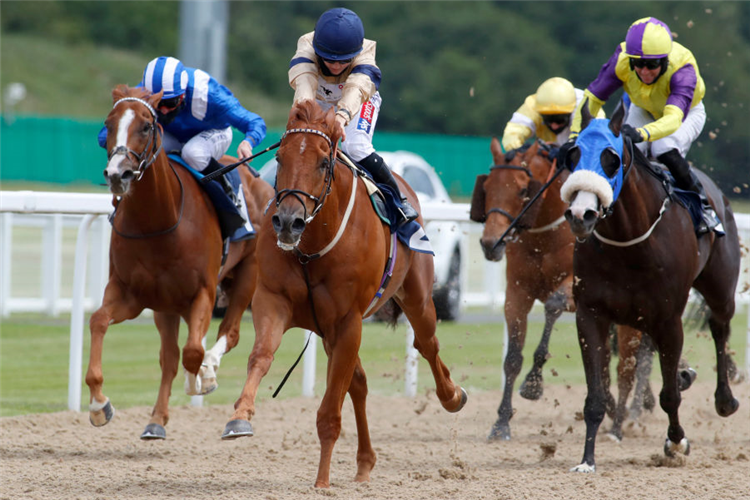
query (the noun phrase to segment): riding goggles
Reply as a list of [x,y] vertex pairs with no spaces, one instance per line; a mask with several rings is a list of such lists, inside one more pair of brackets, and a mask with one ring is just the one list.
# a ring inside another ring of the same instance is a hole
[[342,65],[351,63],[353,59],[353,58],[341,60],[334,60],[322,58],[322,59],[325,63],[332,64],[342,64]]
[[565,127],[569,122],[570,118],[570,114],[549,114],[547,115],[541,115],[543,123],[548,127],[553,124]]
[[659,68],[662,64],[663,58],[655,59],[631,58],[632,66],[639,68],[645,68],[651,70]]
[[177,107],[180,103],[182,99],[182,95],[167,99],[163,99],[158,103],[158,108],[162,108],[162,107],[170,109]]

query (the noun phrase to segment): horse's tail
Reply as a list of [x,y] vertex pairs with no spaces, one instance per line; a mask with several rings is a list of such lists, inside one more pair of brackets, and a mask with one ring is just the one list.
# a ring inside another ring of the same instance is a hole
[[376,313],[376,317],[387,324],[390,328],[395,329],[399,318],[403,312],[401,308],[393,299],[389,299]]
[[710,310],[705,299],[697,290],[693,289],[692,291],[695,295],[696,300],[692,301],[684,315],[684,320],[683,322],[685,329],[702,331],[708,327],[708,321],[710,314]]

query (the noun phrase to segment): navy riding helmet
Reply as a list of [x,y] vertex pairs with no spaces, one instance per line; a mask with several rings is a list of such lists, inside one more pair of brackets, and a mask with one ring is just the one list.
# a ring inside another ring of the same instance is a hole
[[362,22],[354,12],[345,8],[335,8],[324,12],[316,23],[313,41],[313,46],[316,54],[324,59],[334,61],[350,60],[360,53],[363,47],[364,31]]

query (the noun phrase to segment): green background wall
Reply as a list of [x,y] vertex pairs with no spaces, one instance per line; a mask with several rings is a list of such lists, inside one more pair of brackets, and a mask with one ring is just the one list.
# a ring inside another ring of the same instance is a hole
[[[0,117],[0,181],[22,181],[60,183],[86,183],[99,184],[103,182],[102,172],[106,165],[106,152],[97,144],[97,135],[103,123],[98,121],[85,121],[62,118],[21,116],[13,118]],[[407,150],[419,154],[434,167],[451,195],[455,197],[469,197],[473,188],[475,176],[488,170],[491,160],[488,137],[469,137],[423,134],[408,134],[379,132],[375,135],[374,146],[381,151]],[[270,130],[260,148],[264,148],[278,141],[282,130]],[[236,146],[243,137],[235,130],[235,140],[228,152],[236,155]],[[270,153],[255,159],[254,166],[259,169],[270,157]]]

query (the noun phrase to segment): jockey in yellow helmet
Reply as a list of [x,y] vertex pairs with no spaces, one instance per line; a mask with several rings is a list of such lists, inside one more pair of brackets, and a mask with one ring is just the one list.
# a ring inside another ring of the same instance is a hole
[[[718,236],[723,235],[719,222],[705,195],[703,187],[685,159],[686,154],[703,129],[706,119],[705,109],[702,102],[706,88],[693,53],[672,39],[671,31],[665,23],[653,17],[647,17],[635,21],[628,30],[625,41],[618,45],[610,59],[603,65],[597,77],[585,90],[591,112],[596,112],[615,91],[622,87],[632,103],[621,132],[631,139],[644,153],[657,159],[671,171],[677,187],[699,194],[702,203],[703,220],[698,230],[699,235],[715,230]],[[580,129],[581,113],[578,105],[572,125],[572,142]],[[562,163],[571,143],[561,146],[558,162]]]
[[[535,135],[540,139],[553,146],[559,146],[568,140],[572,114],[584,95],[583,91],[574,87],[572,83],[562,77],[554,77],[547,80],[540,85],[535,94],[528,96],[521,107],[514,113],[505,128],[501,143],[503,150],[508,151],[519,148],[530,138]],[[605,116],[601,111],[600,116]]]

